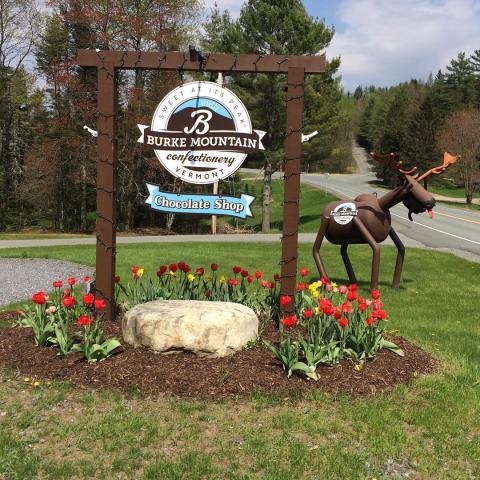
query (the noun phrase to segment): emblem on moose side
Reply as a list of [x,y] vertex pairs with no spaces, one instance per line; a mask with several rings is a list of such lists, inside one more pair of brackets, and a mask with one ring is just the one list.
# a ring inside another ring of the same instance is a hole
[[401,176],[402,182],[400,186],[380,197],[373,194],[362,194],[356,197],[353,202],[333,202],[327,205],[322,214],[322,222],[313,249],[313,255],[320,275],[327,276],[325,268],[320,255],[321,242],[326,237],[330,243],[341,246],[341,254],[350,282],[357,283],[356,277],[347,252],[349,244],[369,244],[373,252],[371,279],[371,289],[378,288],[378,282],[380,259],[379,243],[383,242],[387,237],[391,238],[398,250],[392,285],[393,289],[399,287],[405,252],[405,248],[400,239],[391,225],[390,208],[401,202],[409,209],[408,218],[412,221],[412,213],[418,214],[427,211],[430,215],[435,203],[435,199],[420,183],[430,175],[442,173],[460,158],[445,152],[443,164],[422,174],[417,174],[417,167],[407,170],[402,169],[402,161],[397,161],[393,153],[382,155],[371,152],[371,157],[386,167],[396,172]]

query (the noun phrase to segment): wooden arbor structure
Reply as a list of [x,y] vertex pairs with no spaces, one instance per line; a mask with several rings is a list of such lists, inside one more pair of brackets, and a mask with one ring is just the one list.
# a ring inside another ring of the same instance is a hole
[[[116,102],[117,96],[116,71],[120,69],[142,69],[210,72],[227,72],[287,74],[287,109],[285,143],[284,176],[285,185],[284,194],[281,276],[281,290],[283,294],[293,296],[296,286],[297,265],[302,127],[305,75],[325,73],[325,56],[287,56],[244,54],[210,54],[192,59],[188,53],[176,52],[128,52],[93,50],[78,50],[76,63],[83,67],[97,68],[97,99],[98,117],[97,121],[98,141],[97,177],[96,186],[97,197],[96,250],[96,290],[98,297],[104,298],[107,304],[106,319],[113,319],[115,303],[114,289],[116,242],[116,215],[115,200],[117,153],[116,130]],[[293,309],[293,305],[289,304],[286,309]]]

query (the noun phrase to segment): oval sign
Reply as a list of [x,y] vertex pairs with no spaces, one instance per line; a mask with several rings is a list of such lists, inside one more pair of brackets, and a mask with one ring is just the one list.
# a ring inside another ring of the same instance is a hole
[[186,83],[176,88],[167,94],[156,108],[150,126],[138,125],[142,134],[138,141],[148,147],[153,149],[160,163],[173,175],[187,182],[197,184],[207,184],[217,182],[230,176],[240,167],[248,154],[264,149],[261,141],[266,132],[252,129],[250,117],[243,103],[232,91],[213,82],[198,81]]
[[346,202],[341,204],[340,204],[332,211],[330,215],[334,220],[337,224],[344,225],[350,223],[357,214],[356,205],[352,202]]

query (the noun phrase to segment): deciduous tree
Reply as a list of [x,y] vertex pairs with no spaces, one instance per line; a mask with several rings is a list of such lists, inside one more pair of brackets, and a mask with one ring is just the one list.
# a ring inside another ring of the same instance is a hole
[[[446,150],[457,155],[461,155],[461,160],[457,162],[456,171],[462,180],[464,185],[467,204],[471,204],[474,192],[478,187],[480,183],[480,110],[476,109],[463,110],[456,111],[446,122],[439,135],[438,145],[442,150]],[[454,169],[451,173],[456,174]]]

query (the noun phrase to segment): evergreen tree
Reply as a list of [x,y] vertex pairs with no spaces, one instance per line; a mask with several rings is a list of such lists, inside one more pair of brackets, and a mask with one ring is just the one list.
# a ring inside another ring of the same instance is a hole
[[425,171],[431,168],[432,164],[438,156],[437,145],[437,131],[439,123],[438,119],[435,114],[431,96],[427,96],[419,108],[413,115],[408,125],[401,150],[401,159],[411,166],[417,166],[420,171]]
[[[328,46],[334,34],[333,28],[326,27],[323,21],[319,21],[309,16],[300,0],[249,0],[242,8],[239,18],[235,23],[227,13],[222,14],[215,8],[206,27],[206,37],[203,45],[210,50],[229,52],[253,53],[261,55],[307,55],[316,54]],[[280,167],[283,156],[283,150],[286,108],[285,75],[274,75],[257,74],[253,75],[235,75],[233,88],[239,89],[249,105],[255,127],[267,131],[264,142],[266,149],[263,155],[264,173],[262,231],[268,232],[270,228],[269,210],[272,173]],[[342,97],[334,98],[340,87],[331,79],[339,66],[339,60],[334,58],[324,79],[307,81],[305,106],[314,105],[323,109],[322,115],[316,117],[327,121],[332,112],[329,106],[321,105],[320,98],[328,102],[329,97],[337,101]],[[315,125],[322,126],[322,135],[327,136],[332,134],[331,126],[314,119],[306,111],[306,124],[313,129]],[[311,113],[316,114],[312,107]]]

